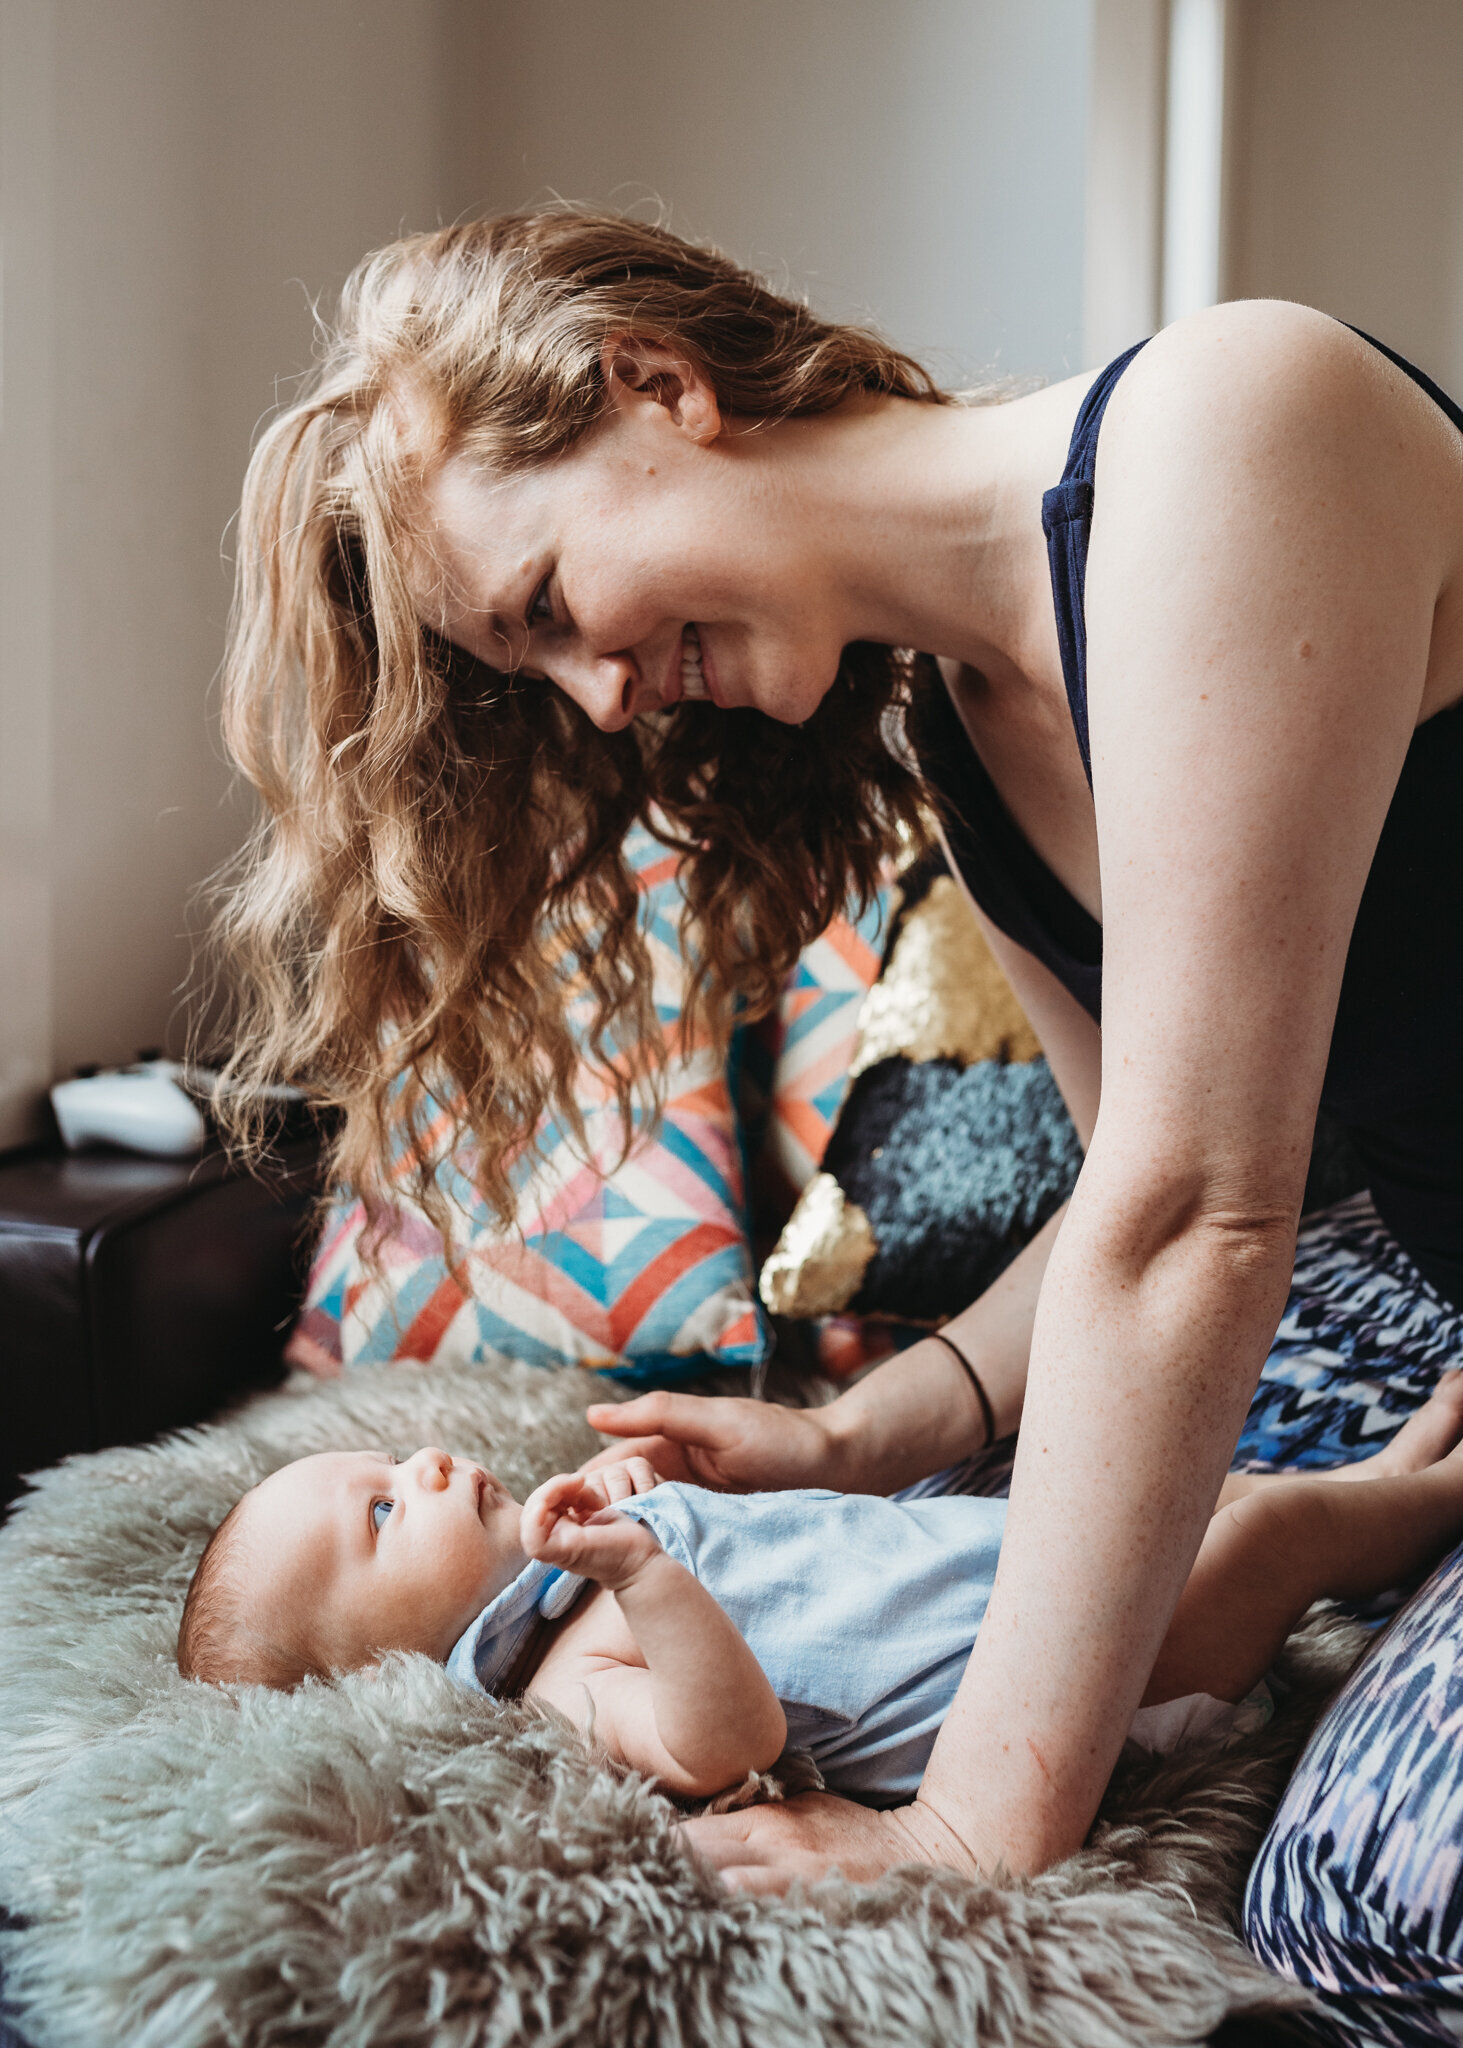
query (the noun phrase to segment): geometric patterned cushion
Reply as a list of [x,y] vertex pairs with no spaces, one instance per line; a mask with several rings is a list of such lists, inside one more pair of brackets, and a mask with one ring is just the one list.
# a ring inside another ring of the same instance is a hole
[[[663,1384],[720,1366],[755,1367],[769,1355],[769,1330],[758,1302],[746,1227],[740,1138],[725,1064],[705,1039],[671,1058],[662,1126],[606,1177],[574,1155],[556,1128],[542,1134],[543,1161],[526,1163],[519,1186],[518,1230],[506,1232],[492,1222],[472,1185],[470,1154],[452,1160],[441,1179],[452,1206],[454,1245],[465,1261],[462,1276],[453,1273],[439,1234],[417,1207],[403,1200],[400,1217],[381,1250],[379,1279],[368,1271],[361,1257],[362,1206],[344,1199],[331,1212],[314,1258],[305,1305],[286,1351],[291,1362],[325,1374],[366,1362],[500,1360],[610,1371],[639,1385]],[[688,972],[677,942],[681,903],[676,857],[638,826],[625,845],[643,897],[642,920],[653,958],[655,1002],[663,1031],[677,1033]],[[594,1160],[607,1168],[620,1146],[619,1122],[602,1080],[585,1067],[578,1089]]]
[[805,948],[788,979],[776,1009],[742,1034],[739,1096],[752,1166],[753,1207],[759,1234],[775,1240],[807,1182],[818,1169],[846,1089],[860,1006],[880,973],[881,949],[895,895],[887,877],[874,900],[857,920],[838,915],[822,935]]

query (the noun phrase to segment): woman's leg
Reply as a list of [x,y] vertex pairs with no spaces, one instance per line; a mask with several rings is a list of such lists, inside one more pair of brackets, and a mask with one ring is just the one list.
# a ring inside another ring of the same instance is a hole
[[1143,1703],[1149,1706],[1196,1691],[1235,1701],[1251,1690],[1277,1656],[1291,1630],[1316,1598],[1368,1598],[1420,1575],[1463,1535],[1463,1446],[1423,1470],[1390,1474],[1343,1487],[1325,1478],[1283,1478],[1220,1509],[1212,1521],[1154,1669]]
[[[1251,1873],[1244,1911],[1244,1938],[1264,1964],[1314,1991],[1344,2018],[1339,2035],[1391,2040],[1456,2037],[1463,1955],[1463,1546],[1459,1546],[1362,1659],[1312,1735]],[[1409,1415],[1418,1420],[1445,1370],[1463,1363],[1463,1311],[1429,1288],[1362,1197],[1303,1222],[1291,1297],[1234,1461],[1268,1467],[1333,1467],[1361,1456]]]

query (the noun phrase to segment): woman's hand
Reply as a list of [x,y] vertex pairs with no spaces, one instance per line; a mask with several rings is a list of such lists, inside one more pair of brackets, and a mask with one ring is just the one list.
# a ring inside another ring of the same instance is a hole
[[662,1477],[733,1492],[839,1486],[839,1432],[826,1420],[831,1410],[789,1408],[744,1398],[718,1398],[657,1391],[623,1404],[597,1403],[586,1411],[589,1425],[602,1433],[627,1440],[598,1453],[581,1468],[585,1473],[601,1473],[632,1457],[647,1458]]
[[836,1871],[851,1882],[868,1883],[901,1865],[918,1864],[947,1868],[975,1878],[982,1875],[973,1856],[945,1822],[920,1800],[895,1810],[876,1811],[827,1793],[805,1793],[787,1802],[694,1818],[682,1824],[689,1846],[715,1869],[729,1888],[756,1893],[782,1893],[794,1880],[812,1884]]
[[614,1589],[625,1584],[661,1547],[644,1524],[616,1512],[613,1502],[652,1490],[660,1480],[644,1458],[635,1457],[602,1473],[557,1474],[533,1492],[521,1510],[520,1540],[527,1555]]

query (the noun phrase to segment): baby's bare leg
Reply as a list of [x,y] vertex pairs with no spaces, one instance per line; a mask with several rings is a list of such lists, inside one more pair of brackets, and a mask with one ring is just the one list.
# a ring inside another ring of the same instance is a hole
[[[1369,1457],[1310,1476],[1352,1482],[1421,1471],[1447,1455],[1463,1436],[1463,1371],[1445,1372],[1430,1399],[1410,1418],[1383,1449]],[[1222,1486],[1215,1506],[1222,1507],[1248,1495],[1295,1479],[1294,1473],[1229,1474]]]
[[1326,1478],[1286,1478],[1220,1509],[1212,1520],[1143,1698],[1146,1706],[1198,1691],[1237,1702],[1260,1680],[1302,1615],[1320,1597],[1364,1599],[1406,1582],[1434,1564],[1463,1534],[1463,1447],[1426,1469],[1339,1487]]

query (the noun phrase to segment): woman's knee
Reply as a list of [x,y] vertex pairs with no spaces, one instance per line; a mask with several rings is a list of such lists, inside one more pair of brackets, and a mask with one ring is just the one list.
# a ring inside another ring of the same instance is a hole
[[1352,2019],[1404,2020],[1427,2039],[1437,2014],[1457,2018],[1457,1985],[1463,1974],[1463,1740],[1463,1550],[1461,1545],[1441,1566],[1348,1681],[1311,1736],[1251,1872],[1244,1908],[1245,1938],[1263,1963],[1320,1992]]

